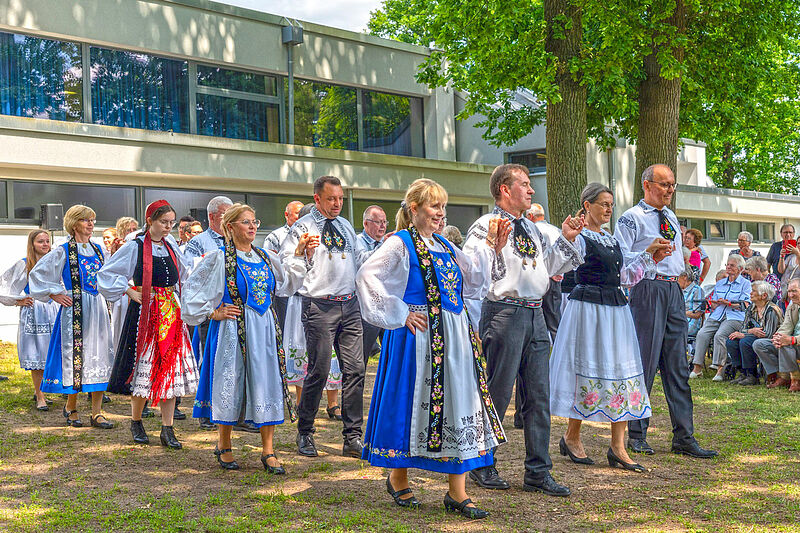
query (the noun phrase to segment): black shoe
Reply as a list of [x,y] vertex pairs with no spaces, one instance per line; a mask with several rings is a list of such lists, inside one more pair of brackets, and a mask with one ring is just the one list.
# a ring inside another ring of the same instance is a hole
[[160,439],[162,446],[164,446],[173,449],[182,449],[182,445],[176,438],[173,430],[173,426],[162,426],[161,430]]
[[357,438],[352,440],[344,442],[342,450],[342,456],[356,458],[360,459],[362,455],[362,451],[364,447],[360,439]]
[[[46,402],[45,404],[40,406],[38,405],[36,405],[36,409],[39,411],[49,411],[49,407]],[[34,399],[34,403],[36,403],[35,398]]]
[[639,453],[647,455],[654,455],[655,453],[651,446],[647,443],[645,439],[639,439],[629,438],[627,445],[628,450],[635,453]]
[[313,436],[309,434],[305,435],[298,434],[296,441],[298,448],[298,454],[309,457],[314,457],[319,456],[314,442]]
[[570,495],[571,493],[569,488],[556,482],[548,472],[543,479],[534,481],[524,480],[523,490],[530,492],[538,491],[551,496],[565,497]]
[[696,458],[701,458],[706,459],[716,457],[719,452],[712,450],[707,450],[700,447],[696,441],[693,441],[689,444],[680,444],[680,445],[673,443],[671,449],[672,453],[690,456]]
[[[52,405],[54,401],[47,398],[45,398],[45,401],[46,405]],[[35,394],[34,396],[32,401],[36,403],[37,401]]]
[[[103,404],[107,403],[111,403],[111,398],[104,393],[102,402]],[[87,401],[91,402],[92,397],[92,393],[87,393]]]
[[187,417],[185,413],[181,412],[177,406],[176,404],[173,415],[174,420],[185,420]]
[[646,472],[646,469],[638,463],[626,463],[616,456],[616,455],[610,447],[607,452],[607,458],[609,466],[613,468],[618,465],[627,470],[641,473]]
[[286,475],[286,470],[280,465],[275,467],[268,465],[267,459],[271,457],[277,458],[274,453],[261,456],[261,461],[263,465],[265,470],[271,474],[278,475]]
[[524,425],[521,417],[519,417],[515,414],[513,421],[513,425],[515,429],[523,429]]
[[572,462],[579,464],[592,465],[596,463],[590,458],[587,455],[587,457],[580,458],[574,455],[569,448],[566,443],[564,437],[562,437],[559,443],[559,448],[561,456],[569,456]]
[[7,381],[9,379],[8,376],[2,375],[0,375],[0,381]]
[[[108,421],[103,414],[99,414],[91,417],[91,426],[102,429],[114,429],[114,424]],[[103,421],[97,421],[102,417]]]
[[140,444],[149,444],[149,438],[146,433],[141,420],[131,420],[130,428],[133,439],[135,443]]
[[216,456],[221,468],[228,470],[238,470],[240,465],[234,460],[228,462],[221,459],[221,454],[232,452],[231,448],[221,450],[215,445],[214,455]]
[[[326,408],[326,411],[330,419],[334,419],[338,421],[341,421],[342,419],[340,406],[336,405],[336,406]],[[338,413],[335,411],[339,411]]]
[[253,433],[260,433],[260,429],[253,424],[248,422],[243,421],[236,424],[233,428],[233,430],[238,431],[243,431]]
[[66,420],[67,426],[76,427],[83,427],[83,424],[80,418],[73,420],[69,418],[72,414],[76,414],[79,412],[76,410],[67,411],[64,406],[62,413]]
[[447,511],[458,512],[463,516],[470,519],[482,519],[489,516],[489,512],[475,507],[467,507],[469,503],[473,503],[471,499],[468,498],[461,502],[456,502],[447,492],[444,498],[444,506]]
[[469,477],[483,488],[495,490],[505,490],[510,488],[509,483],[500,477],[494,465],[485,467],[477,468],[469,472]]
[[150,418],[155,416],[155,412],[149,407],[146,404],[142,411],[141,417],[144,418]]
[[402,499],[401,496],[412,493],[412,489],[408,488],[397,491],[394,490],[389,477],[387,477],[386,484],[387,491],[392,497],[398,506],[412,508],[419,508],[421,505],[413,494],[410,498]]
[[216,425],[212,423],[210,419],[206,417],[203,417],[199,418],[199,427],[204,430],[212,430],[216,429]]

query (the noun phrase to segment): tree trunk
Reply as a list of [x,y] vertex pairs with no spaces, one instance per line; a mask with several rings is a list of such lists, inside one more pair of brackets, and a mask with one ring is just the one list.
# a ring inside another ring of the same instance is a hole
[[721,168],[721,181],[718,185],[725,188],[733,188],[735,172],[733,157],[733,147],[731,143],[727,142],[723,144],[723,150],[719,167]]
[[[654,45],[651,53],[644,58],[645,79],[640,83],[638,101],[639,105],[638,134],[636,149],[635,193],[634,204],[644,196],[641,184],[641,175],[646,168],[654,164],[664,164],[670,167],[677,180],[677,152],[679,137],[679,121],[681,86],[680,75],[669,79],[662,76],[662,66],[658,59],[658,54],[669,53],[679,63],[683,63],[684,51],[683,46],[672,46],[669,35],[670,31],[656,33],[653,37],[654,42],[666,39],[664,43]],[[685,35],[687,22],[686,17],[686,8],[682,0],[677,0],[673,15],[660,24],[669,31],[672,27],[680,35]]]
[[574,214],[578,208],[580,194],[587,181],[586,161],[587,155],[587,124],[586,113],[587,95],[586,88],[574,79],[569,67],[570,60],[579,56],[582,44],[582,9],[568,0],[544,0],[543,5],[547,28],[545,48],[556,63],[556,82],[559,88],[560,101],[547,101],[546,118],[546,163],[548,204],[551,223],[559,227],[568,214]]

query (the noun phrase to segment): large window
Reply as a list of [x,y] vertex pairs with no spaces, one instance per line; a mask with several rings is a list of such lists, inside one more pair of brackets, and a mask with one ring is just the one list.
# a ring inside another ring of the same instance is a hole
[[11,183],[12,189],[13,213],[12,220],[20,222],[38,222],[40,218],[40,205],[47,203],[63,204],[65,212],[71,205],[82,204],[89,206],[96,212],[98,224],[103,225],[113,225],[117,218],[124,216],[136,216],[135,187],[93,186],[85,185],[22,181],[15,181]]
[[545,149],[535,149],[530,151],[510,153],[506,154],[507,163],[520,164],[526,166],[531,174],[538,174],[546,172],[546,158]]
[[200,191],[177,189],[146,188],[144,191],[144,200],[145,206],[156,200],[163,199],[167,200],[176,212],[177,218],[187,215],[189,215],[202,222],[203,226],[207,228],[207,205],[210,200],[216,196],[221,195],[227,196],[234,202],[245,202],[245,195],[241,193],[234,193],[207,191]]
[[294,106],[295,110],[294,121],[295,143],[301,145],[352,150],[358,150],[358,132],[357,91],[351,88],[301,80],[295,80]]
[[78,122],[82,119],[82,81],[81,46],[75,43],[58,41],[0,32],[0,114]]
[[422,129],[422,106],[421,99],[370,91],[363,91],[363,115],[362,120],[364,136],[362,150],[369,152],[409,156],[424,157],[424,147]]
[[716,220],[693,218],[683,218],[679,219],[680,223],[688,228],[693,228],[702,232],[704,240],[715,241],[736,241],[740,232],[747,231],[753,235],[753,241],[757,243],[764,243],[771,242],[774,238],[775,225],[770,223],[747,221]]
[[94,123],[161,131],[189,132],[188,105],[188,65],[186,61],[171,60],[132,52],[91,47],[91,74],[92,118]]

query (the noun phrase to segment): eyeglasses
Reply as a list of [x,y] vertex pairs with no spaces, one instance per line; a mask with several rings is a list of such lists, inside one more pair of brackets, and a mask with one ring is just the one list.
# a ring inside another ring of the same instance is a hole
[[601,207],[606,210],[611,209],[615,206],[615,203],[601,202],[603,203],[596,203],[593,205],[597,205]]
[[650,183],[658,185],[666,190],[671,190],[675,191],[677,188],[677,183],[665,183],[654,181],[649,181],[649,184]]
[[247,220],[235,221],[243,226],[249,227],[252,226],[256,228],[260,228],[261,221],[257,219],[255,220]]
[[159,222],[164,226],[169,228],[173,228],[175,226],[176,222],[173,220],[168,221],[164,221],[160,220]]
[[90,218],[92,219],[79,219],[79,222],[90,224],[94,224],[96,223],[96,219],[94,218]]
[[386,226],[387,224],[387,220],[378,220],[368,219],[365,221],[367,221],[379,226]]

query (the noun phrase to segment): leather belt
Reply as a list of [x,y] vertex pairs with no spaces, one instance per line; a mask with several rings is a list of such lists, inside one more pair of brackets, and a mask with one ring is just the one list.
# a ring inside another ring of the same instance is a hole
[[506,297],[498,301],[499,303],[503,303],[520,307],[534,309],[542,307],[542,299],[531,299],[508,297]]
[[677,282],[678,278],[678,276],[668,276],[657,274],[655,277],[656,280],[672,282]]

